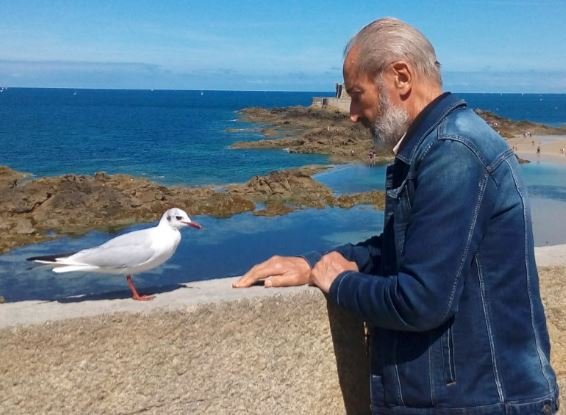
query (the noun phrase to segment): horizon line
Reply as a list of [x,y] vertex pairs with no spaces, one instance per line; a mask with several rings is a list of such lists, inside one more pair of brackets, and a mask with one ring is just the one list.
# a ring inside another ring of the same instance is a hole
[[[239,89],[216,89],[182,88],[178,89],[168,88],[131,88],[109,87],[100,88],[86,87],[57,87],[43,86],[39,87],[35,86],[4,86],[0,85],[0,90],[5,91],[11,89],[38,89],[61,90],[106,91],[132,91],[163,92],[252,92],[262,92],[267,93],[271,92],[278,93],[323,93],[334,94],[336,91],[328,90],[322,90],[318,91],[310,90],[283,90],[273,89],[269,90],[257,89],[259,90],[251,89],[247,90]],[[457,94],[488,94],[501,95],[505,94],[512,95],[566,95],[566,92],[529,92],[507,91],[503,92],[499,91],[451,91],[446,88],[445,92],[453,92]]]

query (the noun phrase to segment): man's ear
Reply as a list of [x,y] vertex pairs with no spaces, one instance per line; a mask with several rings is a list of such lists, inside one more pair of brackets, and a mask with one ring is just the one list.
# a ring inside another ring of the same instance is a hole
[[413,74],[413,69],[407,62],[403,61],[397,61],[392,64],[392,69],[394,73],[394,83],[395,87],[399,92],[401,96],[405,96],[409,94],[412,88]]

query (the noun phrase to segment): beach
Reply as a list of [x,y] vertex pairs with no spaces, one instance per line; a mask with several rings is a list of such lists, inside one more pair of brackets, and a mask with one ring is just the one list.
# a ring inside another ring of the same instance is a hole
[[[508,139],[509,145],[513,147],[518,155],[523,158],[532,162],[536,162],[537,160],[555,162],[562,162],[566,163],[566,135],[533,135],[529,136],[518,136]],[[565,153],[561,153],[561,149],[565,149]],[[537,148],[540,148],[540,153],[537,152]]]

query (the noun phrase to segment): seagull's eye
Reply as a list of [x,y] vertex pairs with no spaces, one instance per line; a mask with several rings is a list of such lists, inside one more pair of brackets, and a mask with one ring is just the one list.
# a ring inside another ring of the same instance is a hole
[[179,220],[179,221],[183,219],[183,217],[181,216],[176,216],[176,219]]

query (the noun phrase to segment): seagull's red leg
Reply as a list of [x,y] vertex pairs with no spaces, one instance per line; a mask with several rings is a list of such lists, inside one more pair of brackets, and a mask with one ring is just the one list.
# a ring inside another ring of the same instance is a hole
[[148,295],[140,295],[137,290],[133,283],[132,279],[130,275],[127,275],[127,281],[128,285],[131,290],[133,299],[139,301],[147,301],[151,300],[155,297],[154,296]]

